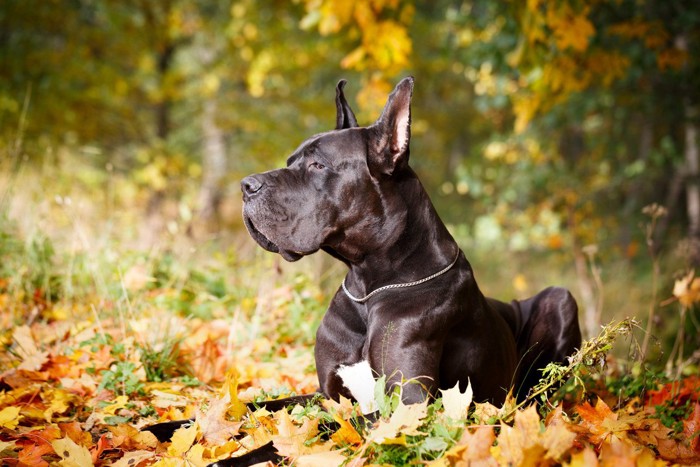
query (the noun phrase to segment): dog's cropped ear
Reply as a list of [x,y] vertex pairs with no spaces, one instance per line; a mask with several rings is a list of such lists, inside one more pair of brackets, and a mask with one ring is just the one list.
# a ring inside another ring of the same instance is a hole
[[381,115],[371,128],[373,135],[372,149],[374,162],[381,172],[390,175],[401,165],[408,162],[409,152],[411,113],[410,106],[414,82],[413,77],[407,77],[400,82],[389,96]]
[[345,97],[343,89],[347,82],[342,78],[338,83],[336,89],[336,108],[337,112],[336,119],[336,130],[357,127],[358,125],[356,118]]

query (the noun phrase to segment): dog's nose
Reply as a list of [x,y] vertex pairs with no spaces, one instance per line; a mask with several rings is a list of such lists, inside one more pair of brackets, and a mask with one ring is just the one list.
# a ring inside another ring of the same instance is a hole
[[246,176],[241,182],[241,189],[244,195],[248,197],[253,195],[260,191],[264,184],[258,180],[255,176]]

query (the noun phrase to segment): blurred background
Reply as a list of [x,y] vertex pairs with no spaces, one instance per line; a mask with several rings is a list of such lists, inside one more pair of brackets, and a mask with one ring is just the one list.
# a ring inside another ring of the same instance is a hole
[[3,324],[72,317],[80,309],[107,312],[132,296],[159,296],[143,305],[206,318],[247,315],[258,328],[265,314],[296,313],[285,335],[313,342],[313,328],[346,271],[343,266],[320,254],[291,265],[257,247],[241,225],[239,180],[245,175],[282,166],[295,147],[309,135],[334,128],[334,85],[347,78],[346,94],[362,125],[374,122],[395,82],[407,75],[415,76],[411,160],[442,216],[472,262],[484,292],[502,299],[522,298],[551,283],[570,287],[579,301],[584,334],[595,335],[603,322],[628,316],[638,318],[641,350],[663,363],[671,351],[698,358],[698,315],[694,307],[700,286],[688,272],[700,263],[700,6],[696,0],[411,1],[397,0],[240,0],[2,0],[0,12],[0,287],[7,312]]

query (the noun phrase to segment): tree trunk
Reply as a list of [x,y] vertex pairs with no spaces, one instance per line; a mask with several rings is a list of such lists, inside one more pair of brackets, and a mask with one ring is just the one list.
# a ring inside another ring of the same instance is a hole
[[[700,160],[698,148],[698,130],[696,121],[697,115],[697,109],[690,103],[689,99],[684,99],[684,106],[686,120],[684,126],[685,140],[684,154],[686,169],[686,198],[688,219],[689,223],[688,228],[689,239],[694,242],[700,241],[700,187],[698,178],[700,174]],[[700,265],[700,258],[696,257],[692,259],[694,266]]]
[[219,209],[223,194],[222,182],[227,168],[226,152],[223,133],[216,120],[218,105],[217,97],[213,96],[204,101],[202,120],[203,143],[202,164],[203,177],[199,195],[199,217],[209,226],[217,228],[220,220]]
[[[700,241],[700,158],[698,144],[698,111],[697,104],[686,93],[682,103],[684,114],[684,154],[686,182],[686,199],[688,222],[688,238],[691,245],[690,251],[694,253],[690,259],[691,265],[695,267],[700,266],[700,248],[696,248]],[[685,35],[676,37],[676,45],[679,50],[688,51],[688,41]]]

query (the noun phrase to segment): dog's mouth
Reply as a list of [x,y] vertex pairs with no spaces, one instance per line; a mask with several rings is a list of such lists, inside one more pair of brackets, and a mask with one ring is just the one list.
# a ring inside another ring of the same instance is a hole
[[292,262],[299,260],[305,254],[298,252],[282,249],[276,244],[269,239],[261,232],[256,228],[251,219],[250,216],[244,213],[243,217],[246,228],[251,236],[260,246],[266,250],[274,253],[278,253],[286,260]]

